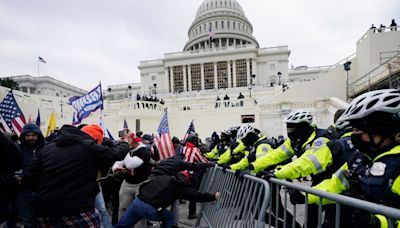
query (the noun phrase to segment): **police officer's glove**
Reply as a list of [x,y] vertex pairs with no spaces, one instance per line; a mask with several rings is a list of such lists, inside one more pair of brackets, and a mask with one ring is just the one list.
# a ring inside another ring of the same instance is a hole
[[241,182],[244,178],[244,175],[247,174],[249,175],[251,173],[250,169],[246,169],[242,171],[241,170],[237,170],[235,171],[235,175]]
[[273,170],[266,170],[268,171],[263,171],[259,173],[256,174],[258,175],[255,175],[266,180],[269,181],[270,178],[276,178],[275,173],[275,171]]
[[305,202],[305,197],[300,191],[296,190],[291,190],[293,191],[289,191],[290,198],[290,202],[294,205],[299,204],[304,204]]
[[378,219],[370,213],[370,212],[359,209],[355,209],[352,215],[352,222],[354,227],[373,228],[377,228],[381,227],[381,225],[379,219]]
[[254,153],[250,153],[247,157],[249,163],[251,163],[255,161],[256,159],[256,154]]
[[225,173],[226,173],[226,169],[229,169],[229,165],[225,164],[220,165],[222,168],[222,172]]

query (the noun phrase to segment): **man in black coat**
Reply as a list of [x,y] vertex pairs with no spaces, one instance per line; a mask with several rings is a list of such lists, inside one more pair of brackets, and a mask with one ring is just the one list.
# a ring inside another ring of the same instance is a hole
[[211,202],[220,198],[220,192],[213,193],[205,193],[199,192],[190,185],[189,180],[189,174],[186,172],[182,172],[175,175],[164,175],[154,176],[144,183],[140,188],[138,197],[132,202],[117,225],[114,227],[118,228],[131,227],[139,221],[144,218],[155,221],[162,221],[164,227],[171,228],[174,222],[174,217],[172,213],[166,209],[164,209],[178,199],[192,199],[201,202]]
[[[22,176],[28,175],[29,171],[27,169],[32,162],[40,153],[41,149],[46,145],[43,135],[40,129],[36,124],[28,123],[23,127],[22,132],[20,136],[20,142],[19,147],[24,159],[22,171]],[[17,196],[16,201],[17,206],[20,216],[25,227],[34,227],[35,221],[35,210],[34,206],[36,202],[36,194],[34,191],[21,189]],[[19,183],[21,181],[21,177],[17,177]]]
[[9,196],[10,192],[8,190],[9,184],[14,182],[14,171],[21,169],[23,162],[23,158],[20,152],[19,153],[18,145],[12,141],[7,137],[0,131],[0,227],[2,227],[2,223],[6,220],[9,215],[9,206],[11,197]]
[[123,150],[116,150],[112,148],[102,146],[103,131],[96,123],[82,128],[82,131],[72,126],[64,125],[60,130],[56,142],[45,145],[41,151],[28,169],[27,173],[22,180],[22,186],[27,189],[36,189],[37,195],[37,206],[36,211],[38,225],[48,227],[64,227],[68,226],[81,227],[100,227],[100,219],[94,208],[95,197],[98,191],[98,186],[96,181],[97,171],[104,166],[111,166],[114,161],[124,158],[128,150],[128,144],[122,144]]

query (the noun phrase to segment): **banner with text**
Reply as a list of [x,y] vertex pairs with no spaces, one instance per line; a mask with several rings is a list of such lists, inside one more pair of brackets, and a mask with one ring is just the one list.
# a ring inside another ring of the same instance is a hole
[[75,118],[76,124],[80,124],[82,120],[90,115],[90,113],[95,111],[100,108],[101,109],[103,109],[103,101],[101,84],[98,85],[98,86],[86,94],[82,96],[75,96],[70,98],[69,101],[70,105],[72,105],[76,111],[75,115],[76,119]]

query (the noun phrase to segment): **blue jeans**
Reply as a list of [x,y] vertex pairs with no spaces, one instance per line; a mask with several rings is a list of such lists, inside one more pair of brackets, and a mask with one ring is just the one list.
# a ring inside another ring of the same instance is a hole
[[16,202],[17,206],[21,219],[24,224],[24,227],[35,227],[35,211],[36,197],[36,193],[34,192],[21,191],[17,196],[16,198]]
[[105,204],[102,192],[101,191],[96,195],[95,200],[95,207],[99,212],[101,218],[101,222],[104,228],[112,228],[112,226],[108,212],[105,206]]
[[174,215],[169,211],[164,208],[161,212],[163,219],[159,217],[159,212],[157,212],[156,208],[149,204],[143,201],[136,197],[134,201],[130,204],[128,208],[123,215],[120,220],[115,226],[115,228],[128,228],[133,226],[139,221],[144,218],[154,221],[164,221],[164,227],[171,228],[174,222]]

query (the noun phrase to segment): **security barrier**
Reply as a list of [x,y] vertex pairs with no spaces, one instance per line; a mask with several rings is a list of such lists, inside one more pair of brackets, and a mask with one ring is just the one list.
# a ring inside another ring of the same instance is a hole
[[265,226],[265,213],[267,208],[270,191],[268,182],[262,179],[250,175],[246,175],[242,178],[237,178],[232,171],[229,170],[223,171],[219,166],[208,170],[205,174],[202,182],[200,186],[200,191],[205,192],[221,192],[221,198],[217,201],[213,203],[208,203],[202,204],[200,215],[195,226],[198,226],[202,218],[205,220],[209,227],[215,227],[219,228],[228,227],[256,227],[260,228]]
[[[276,216],[274,222],[270,215],[279,213],[278,210],[278,200],[283,199],[284,210],[283,221],[283,227],[288,227],[287,226],[288,206],[288,192],[292,190],[297,190],[305,193],[305,198],[306,200],[309,194],[320,196],[319,204],[315,206],[318,208],[317,214],[312,214],[312,216],[317,216],[317,227],[321,227],[324,220],[323,214],[322,199],[327,199],[335,202],[336,203],[331,205],[334,206],[334,212],[332,211],[334,215],[332,223],[335,224],[324,225],[324,227],[333,227],[337,228],[342,227],[351,227],[351,224],[341,224],[341,215],[350,216],[347,214],[341,213],[344,206],[347,207],[360,209],[375,214],[379,214],[385,216],[388,221],[388,228],[395,227],[396,220],[400,220],[400,210],[398,209],[385,206],[354,198],[342,195],[334,194],[314,189],[310,187],[301,184],[297,184],[282,180],[270,178],[271,188],[275,188],[275,191],[271,191],[275,196],[270,195],[270,205],[272,205],[272,199],[276,199],[275,208],[270,207],[268,210],[269,217],[267,222],[275,227],[282,227],[278,225],[280,220]],[[295,219],[290,222],[292,222],[291,227],[295,227],[295,220],[299,221],[296,208],[300,207],[304,213],[304,227],[308,227],[308,220],[307,220],[309,211],[307,201],[305,200],[305,204],[300,206],[295,205],[289,210]],[[325,213],[325,219],[327,216]]]
[[[204,219],[209,227],[267,227],[266,224],[270,227],[323,227],[333,227],[337,228],[342,227],[351,227],[351,224],[343,223],[342,216],[347,218],[352,215],[348,213],[349,208],[358,209],[385,216],[388,222],[387,227],[395,227],[396,221],[400,221],[400,209],[389,207],[342,195],[334,194],[314,189],[305,185],[272,178],[268,182],[262,179],[250,175],[246,175],[241,179],[236,177],[232,171],[228,170],[224,171],[219,167],[208,170],[205,174],[202,182],[200,186],[200,191],[205,192],[221,192],[221,197],[218,202],[202,204],[200,214],[195,226],[199,226],[201,219]],[[304,193],[305,202],[302,204],[292,205],[289,200],[290,196],[289,192],[299,191]],[[320,196],[319,205],[308,205],[307,200],[308,194]],[[322,199],[330,200],[336,203],[328,205],[322,206]],[[314,223],[310,223],[307,218],[312,218]]]

